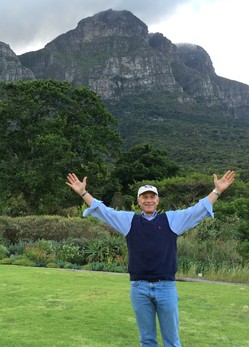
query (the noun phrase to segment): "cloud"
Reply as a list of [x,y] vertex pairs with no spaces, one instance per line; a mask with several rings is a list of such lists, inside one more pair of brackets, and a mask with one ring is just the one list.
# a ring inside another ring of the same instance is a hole
[[178,7],[191,2],[190,0],[118,0],[109,0],[107,3],[106,0],[10,0],[6,1],[1,1],[0,8],[1,17],[0,26],[0,40],[10,45],[13,50],[18,54],[22,53],[31,49],[39,49],[59,35],[70,30],[75,28],[80,20],[104,10],[111,8],[115,10],[129,10],[146,24],[149,25],[168,18],[176,11]]
[[188,43],[197,44],[204,48],[209,54],[214,66],[216,73],[221,76],[243,82],[249,85],[249,72],[247,67],[249,58],[249,51],[245,43],[247,40],[247,35],[249,28],[249,23],[247,19],[249,8],[249,2],[246,0],[218,0],[212,1],[200,1],[192,2],[191,6],[188,4],[184,4],[175,11],[174,15],[165,21],[163,20],[155,25],[150,25],[150,30],[154,32],[154,28],[162,33],[174,43],[183,42]]

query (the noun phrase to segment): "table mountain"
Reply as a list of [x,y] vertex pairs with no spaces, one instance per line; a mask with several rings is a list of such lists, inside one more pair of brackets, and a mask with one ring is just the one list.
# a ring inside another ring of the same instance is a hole
[[57,37],[40,50],[23,54],[19,58],[22,64],[33,72],[37,79],[46,79],[50,78],[64,81],[68,81],[74,85],[85,85],[106,99],[118,99],[123,96],[157,90],[161,92],[179,93],[179,102],[203,102],[209,105],[217,105],[224,104],[231,108],[249,106],[249,86],[217,76],[208,53],[202,47],[191,44],[174,45],[171,41],[159,33],[149,34],[146,24],[128,11],[119,11],[107,10],[90,17],[81,20],[76,28]]

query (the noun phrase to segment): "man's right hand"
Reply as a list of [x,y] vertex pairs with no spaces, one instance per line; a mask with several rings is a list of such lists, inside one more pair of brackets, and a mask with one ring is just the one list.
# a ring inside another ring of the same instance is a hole
[[77,194],[81,196],[85,193],[86,189],[86,183],[87,177],[84,177],[82,181],[79,180],[77,176],[73,173],[69,173],[67,176],[67,180],[66,184],[77,193]]

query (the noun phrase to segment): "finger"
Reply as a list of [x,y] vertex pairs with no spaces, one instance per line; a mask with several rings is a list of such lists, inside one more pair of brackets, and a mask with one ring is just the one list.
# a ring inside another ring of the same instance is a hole
[[72,174],[68,174],[67,176],[67,180],[71,183],[74,181],[73,176]]
[[73,173],[72,176],[73,180],[75,181],[79,180],[78,179],[77,175]]
[[226,179],[229,181],[233,181],[234,179],[234,175],[235,175],[234,171],[230,171],[227,175]]
[[72,173],[68,174],[67,178],[71,185],[72,185],[77,182],[79,181],[77,176],[73,173],[71,174]]

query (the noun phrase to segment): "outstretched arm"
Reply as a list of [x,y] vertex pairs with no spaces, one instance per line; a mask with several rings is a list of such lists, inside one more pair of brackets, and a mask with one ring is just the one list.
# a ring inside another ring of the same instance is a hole
[[212,204],[215,203],[215,202],[224,191],[234,182],[235,178],[234,179],[235,174],[234,171],[228,170],[223,176],[221,179],[218,179],[216,174],[212,175],[214,176],[214,184],[215,188],[214,189],[208,196],[209,199]]
[[[200,200],[197,204],[186,209],[166,212],[171,230],[175,232],[178,235],[182,234],[185,231],[194,227],[203,220],[207,217],[211,217],[214,218],[213,212],[211,207],[206,198]],[[234,181],[234,172],[229,170],[225,173],[221,179],[217,179],[217,175],[214,174],[214,187],[215,192],[213,191],[208,195],[208,199],[213,205],[221,193],[225,191]]]
[[72,189],[79,195],[80,195],[85,202],[90,206],[93,200],[94,199],[92,195],[86,191],[86,185],[87,177],[84,177],[82,181],[79,180],[77,176],[73,173],[71,175],[71,173],[67,175],[67,180],[66,184]]

